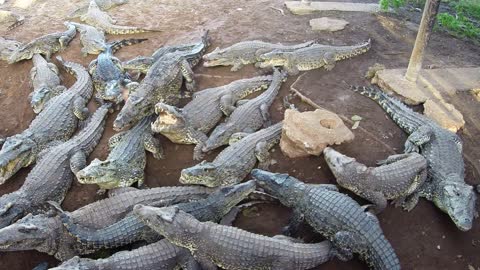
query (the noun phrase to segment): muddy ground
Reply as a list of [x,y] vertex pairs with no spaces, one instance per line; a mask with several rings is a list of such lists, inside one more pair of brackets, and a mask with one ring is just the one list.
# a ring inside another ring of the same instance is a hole
[[[318,104],[334,112],[349,117],[355,114],[362,116],[361,129],[355,130],[355,141],[335,148],[369,165],[395,152],[401,152],[406,136],[385,114],[382,109],[373,102],[348,90],[342,81],[352,84],[367,84],[363,77],[368,68],[378,62],[389,68],[406,67],[415,36],[410,24],[393,16],[356,13],[328,13],[296,17],[285,10],[285,16],[271,7],[282,8],[282,0],[227,0],[223,1],[203,0],[145,0],[135,1],[109,11],[120,23],[164,30],[163,32],[136,35],[148,38],[147,42],[122,49],[116,55],[123,60],[150,53],[163,44],[173,44],[197,39],[203,29],[210,29],[212,41],[211,50],[245,40],[259,39],[272,42],[297,43],[314,39],[324,43],[336,45],[356,44],[371,38],[373,45],[368,53],[340,63],[330,72],[318,70],[308,72],[297,84],[298,89]],[[476,221],[470,232],[459,232],[449,219],[429,202],[422,200],[410,214],[391,207],[379,215],[381,226],[397,253],[404,269],[480,269],[480,223]],[[12,65],[0,62],[0,136],[11,136],[27,128],[34,116],[27,98],[31,90],[29,74],[32,64],[30,60]],[[64,17],[81,1],[50,0],[38,1],[26,10],[11,8],[26,16],[26,24],[2,35],[22,41],[28,41],[35,37],[63,29]],[[480,183],[480,147],[476,140],[480,134],[480,107],[471,94],[465,92],[448,98],[464,114],[466,126],[460,133],[465,142],[466,182],[476,185]],[[446,67],[467,67],[480,63],[480,48],[441,33],[434,33],[425,60],[425,66]],[[146,172],[146,184],[151,187],[177,185],[180,169],[196,164],[192,159],[193,146],[175,145],[161,137],[168,159],[158,161],[149,156]],[[272,155],[278,162],[270,168],[276,172],[287,172],[309,183],[336,183],[322,157],[311,157],[292,160],[284,157],[277,146]],[[241,216],[235,225],[253,232],[268,235],[278,234],[287,221],[291,211],[278,205],[266,205],[259,208],[253,216]],[[252,66],[235,73],[230,72],[228,67],[208,68],[199,66],[194,69],[199,89],[222,85],[234,80],[254,76],[259,73]],[[0,253],[0,269],[19,270],[30,269],[45,260],[54,265],[59,263],[48,255],[31,251]],[[62,206],[70,211],[102,198],[96,194],[96,186],[79,184],[75,182]],[[308,24],[309,19],[323,16],[339,17],[351,22],[344,31],[333,33],[317,33],[310,30]],[[80,62],[86,66],[94,57],[81,57],[78,35],[65,52],[60,53],[64,59]],[[283,86],[279,96],[270,111],[275,122],[282,119],[283,111],[282,100],[297,77],[291,77]],[[107,139],[114,133],[111,127],[115,115],[111,115],[101,142],[90,157],[104,159],[107,155]],[[364,263],[357,260],[342,262],[334,260],[323,265],[317,269],[367,269]],[[31,168],[25,168],[0,188],[0,194],[11,192],[19,188]],[[321,240],[306,227],[301,235],[308,241]],[[75,80],[69,75],[64,73],[64,82],[68,87]],[[294,103],[303,110],[312,109],[295,99]],[[121,36],[109,36],[109,40],[118,40]],[[7,8],[11,7],[13,1],[6,1]],[[212,153],[207,159],[212,160],[216,153]]]

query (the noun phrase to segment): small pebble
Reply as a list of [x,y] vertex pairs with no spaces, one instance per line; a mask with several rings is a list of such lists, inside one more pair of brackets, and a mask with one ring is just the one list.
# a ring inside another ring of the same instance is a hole
[[441,248],[441,246],[439,245],[437,245],[437,249],[440,250]]
[[468,269],[471,270],[475,270],[475,269],[472,265],[468,265]]
[[357,129],[359,126],[360,122],[359,121],[355,121],[357,122],[354,122],[353,126],[350,128],[353,130]]
[[240,8],[235,9],[238,11],[242,11],[244,9]]
[[444,235],[442,235],[442,239],[445,239],[447,237]]
[[317,169],[321,169],[321,166],[318,166]]

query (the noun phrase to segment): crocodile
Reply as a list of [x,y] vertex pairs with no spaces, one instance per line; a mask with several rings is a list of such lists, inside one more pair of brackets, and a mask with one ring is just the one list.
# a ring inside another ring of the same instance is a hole
[[336,254],[341,260],[349,260],[353,257],[353,253],[357,253],[364,260],[375,270],[391,270],[400,269],[400,263],[393,248],[384,235],[376,216],[368,212],[349,196],[338,192],[338,188],[334,185],[326,184],[306,184],[297,179],[286,174],[275,173],[254,169],[251,174],[260,186],[268,193],[278,198],[285,206],[293,208],[294,214],[289,232],[294,231],[301,221],[305,220],[316,231],[331,241]]
[[282,238],[269,237],[245,231],[241,229],[229,226],[221,225],[211,222],[202,222],[175,206],[163,208],[157,208],[148,206],[136,205],[133,211],[145,224],[166,238],[173,244],[189,249],[196,260],[204,270],[215,270],[217,266],[228,270],[251,269],[276,269],[280,270],[309,269],[324,263],[334,256],[330,243],[326,241],[312,244],[298,243]]
[[34,90],[33,91],[30,96],[31,101],[30,102],[34,112],[38,114],[43,110],[46,103],[53,97],[58,95],[62,93],[66,90],[66,87],[60,84],[59,70],[55,64],[48,62],[39,54],[34,54],[33,59],[32,57],[33,65],[30,74]]
[[66,23],[67,30],[63,32],[58,32],[50,34],[45,35],[37,38],[28,43],[21,46],[14,51],[8,59],[9,64],[32,58],[34,54],[40,54],[45,55],[48,60],[50,60],[52,54],[65,49],[76,34],[76,27],[72,24]]
[[[95,0],[95,2],[101,11],[106,11],[114,7],[128,3],[128,0]],[[78,18],[87,13],[89,6],[88,2],[87,4],[83,5],[80,7],[71,12],[67,17],[72,19],[73,18]]]
[[62,141],[68,140],[76,130],[78,122],[86,118],[88,111],[86,107],[87,101],[91,98],[93,86],[89,75],[85,68],[79,64],[71,62],[65,62],[61,58],[57,58],[66,70],[75,74],[78,79],[69,89],[58,95],[50,99],[47,103],[44,110],[37,115],[26,130],[19,134],[7,138],[0,152],[0,184],[2,184],[23,167],[26,167],[35,162],[38,154],[45,149]]
[[[94,202],[69,213],[74,222],[83,226],[94,228],[100,228],[108,226],[120,220],[130,213],[135,204],[155,205],[159,207],[206,198],[214,190],[200,186],[180,186],[178,187],[163,187],[129,191],[133,188],[120,188],[121,192],[116,192],[108,198]],[[52,255],[60,261],[65,261],[77,255],[82,255],[91,253],[95,251],[88,249],[74,238],[66,229],[62,224],[60,217],[53,212],[49,212],[36,215],[29,214],[25,217],[13,224],[0,230],[0,251],[11,251],[34,250]]]
[[264,53],[274,50],[291,51],[311,46],[316,43],[314,41],[310,41],[295,45],[286,45],[269,43],[261,41],[256,40],[252,41],[246,41],[240,42],[223,49],[217,48],[203,57],[204,61],[203,65],[206,67],[221,66],[232,66],[231,71],[238,71],[245,65],[256,63],[258,62],[258,56]]
[[198,264],[188,250],[174,245],[164,238],[163,240],[131,250],[118,252],[109,257],[102,259],[81,258],[76,256],[56,267],[49,269],[52,270],[105,270],[109,269],[136,270],[150,270],[154,269],[171,270],[178,269],[179,265],[183,269],[199,269]]
[[385,160],[379,162],[379,167],[372,168],[358,162],[353,158],[344,155],[327,146],[323,151],[327,164],[334,175],[339,185],[374,203],[373,211],[376,213],[383,211],[387,205],[387,200],[393,200],[396,206],[401,205],[405,199],[419,188],[425,180],[427,175],[427,163],[425,158],[416,152],[404,154],[391,155]]
[[8,61],[9,58],[12,54],[15,51],[23,44],[15,40],[9,39],[2,37],[0,37],[0,60]]
[[[68,214],[64,214],[59,208],[61,218],[64,225],[71,234],[80,242],[88,248],[93,249],[100,249],[121,247],[139,241],[158,241],[160,236],[156,232],[152,230],[134,215],[129,215],[117,222],[107,227],[99,229],[83,227],[72,222]],[[247,182],[233,186],[220,188],[211,194],[206,198],[201,200],[181,203],[176,205],[179,209],[191,214],[200,221],[227,222],[234,217],[238,211],[234,207],[255,190],[255,181],[252,180]]]
[[351,46],[333,46],[318,44],[313,45],[309,47],[300,49],[293,51],[274,50],[259,56],[259,62],[257,66],[261,68],[265,68],[274,66],[285,68],[289,75],[297,75],[301,71],[311,70],[323,67],[325,70],[329,71],[333,69],[336,62],[362,54],[368,51],[371,46],[370,38],[368,41],[362,44]]
[[258,96],[250,100],[243,100],[238,108],[234,110],[228,118],[214,129],[207,140],[206,140],[202,149],[203,152],[207,152],[217,148],[228,143],[231,136],[236,133],[240,132],[247,133],[252,133],[263,127],[270,125],[269,108],[277,95],[285,78],[284,74],[276,69],[275,68],[272,81],[268,89]]
[[114,122],[113,128],[118,131],[129,128],[141,119],[146,116],[154,114],[154,106],[159,102],[163,102],[172,105],[178,104],[181,95],[179,91],[185,77],[187,91],[192,92],[196,89],[191,63],[196,65],[209,44],[208,35],[208,31],[206,31],[201,40],[194,49],[187,51],[179,51],[164,55],[153,64],[140,84],[134,82],[126,86],[130,89],[129,96]]
[[75,26],[77,30],[80,34],[80,41],[82,45],[81,53],[85,58],[89,54],[95,54],[93,55],[99,54],[105,50],[106,44],[106,40],[104,32],[92,26],[73,22],[68,22]]
[[157,120],[152,125],[152,130],[165,136],[173,142],[183,144],[196,144],[194,152],[194,160],[202,159],[202,149],[207,138],[207,134],[221,119],[223,115],[229,115],[234,111],[236,102],[252,93],[266,89],[272,81],[272,76],[260,76],[247,79],[238,80],[226,85],[202,90],[193,94],[193,99],[181,109],[164,103],[159,103],[155,105],[155,113],[159,115]]
[[87,13],[80,16],[80,20],[105,32],[109,34],[130,34],[148,32],[159,32],[159,30],[147,29],[143,29],[138,27],[130,26],[126,26],[116,25],[116,21],[109,15],[105,12],[101,10],[95,1],[91,1],[88,8]]
[[407,198],[404,206],[407,211],[415,208],[420,196],[433,202],[439,209],[448,214],[457,227],[464,232],[471,229],[474,218],[478,215],[475,208],[476,200],[476,195],[472,186],[465,183],[465,172],[462,154],[463,143],[459,137],[454,133],[442,128],[432,120],[421,114],[415,112],[395,98],[385,93],[376,87],[352,87],[353,90],[378,102],[381,106],[399,127],[409,135],[405,143],[405,153],[418,152],[426,158],[428,176],[426,181],[417,191]]
[[123,100],[122,91],[121,87],[131,82],[129,77],[125,73],[122,67],[121,61],[112,54],[122,47],[140,43],[145,41],[148,39],[125,39],[123,40],[117,41],[106,44],[104,50],[98,55],[97,59],[93,60],[88,66],[89,72],[92,76],[93,83],[96,91],[95,97],[101,104],[103,100],[112,102],[119,105]]
[[48,201],[62,202],[73,180],[74,173],[86,166],[86,158],[92,151],[101,138],[104,128],[105,121],[110,104],[105,104],[96,111],[91,117],[88,124],[76,135],[69,140],[43,151],[40,155],[39,160],[27,176],[23,185],[17,191],[4,195],[0,199],[0,228],[3,228],[29,213],[35,213],[45,209],[46,203]]
[[257,159],[260,163],[260,167],[265,168],[268,164],[269,151],[275,144],[279,142],[282,128],[282,121],[269,127],[248,135],[243,134],[235,134],[232,139],[232,144],[221,152],[218,155],[212,162],[208,162],[204,161],[190,168],[186,168],[181,171],[180,182],[184,184],[198,184],[211,187],[220,186],[226,186],[238,183],[244,179],[255,166]]
[[153,116],[149,116],[140,121],[136,126],[129,130],[116,134],[109,139],[109,146],[112,150],[105,161],[101,161],[98,159],[94,159],[89,166],[77,172],[76,176],[79,182],[83,184],[97,184],[102,189],[111,189],[117,187],[127,187],[138,181],[138,186],[143,186],[144,180],[144,171],[146,164],[146,157],[145,150],[150,151],[156,159],[164,159],[163,150],[158,139],[154,138],[151,132],[150,124],[153,120]]

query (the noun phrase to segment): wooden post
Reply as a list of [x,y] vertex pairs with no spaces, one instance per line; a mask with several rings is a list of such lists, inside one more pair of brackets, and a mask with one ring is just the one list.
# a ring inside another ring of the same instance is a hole
[[423,60],[424,56],[424,52],[433,29],[440,3],[440,0],[427,0],[424,9],[421,21],[414,46],[405,77],[409,81],[416,82],[419,73],[422,67]]

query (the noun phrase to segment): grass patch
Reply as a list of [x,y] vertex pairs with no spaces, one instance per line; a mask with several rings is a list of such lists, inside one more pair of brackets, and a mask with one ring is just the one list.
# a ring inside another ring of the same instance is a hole
[[440,13],[437,17],[439,25],[444,28],[449,32],[454,35],[460,37],[465,37],[474,39],[479,40],[480,38],[480,29],[465,16],[461,15],[454,16],[448,13]]

